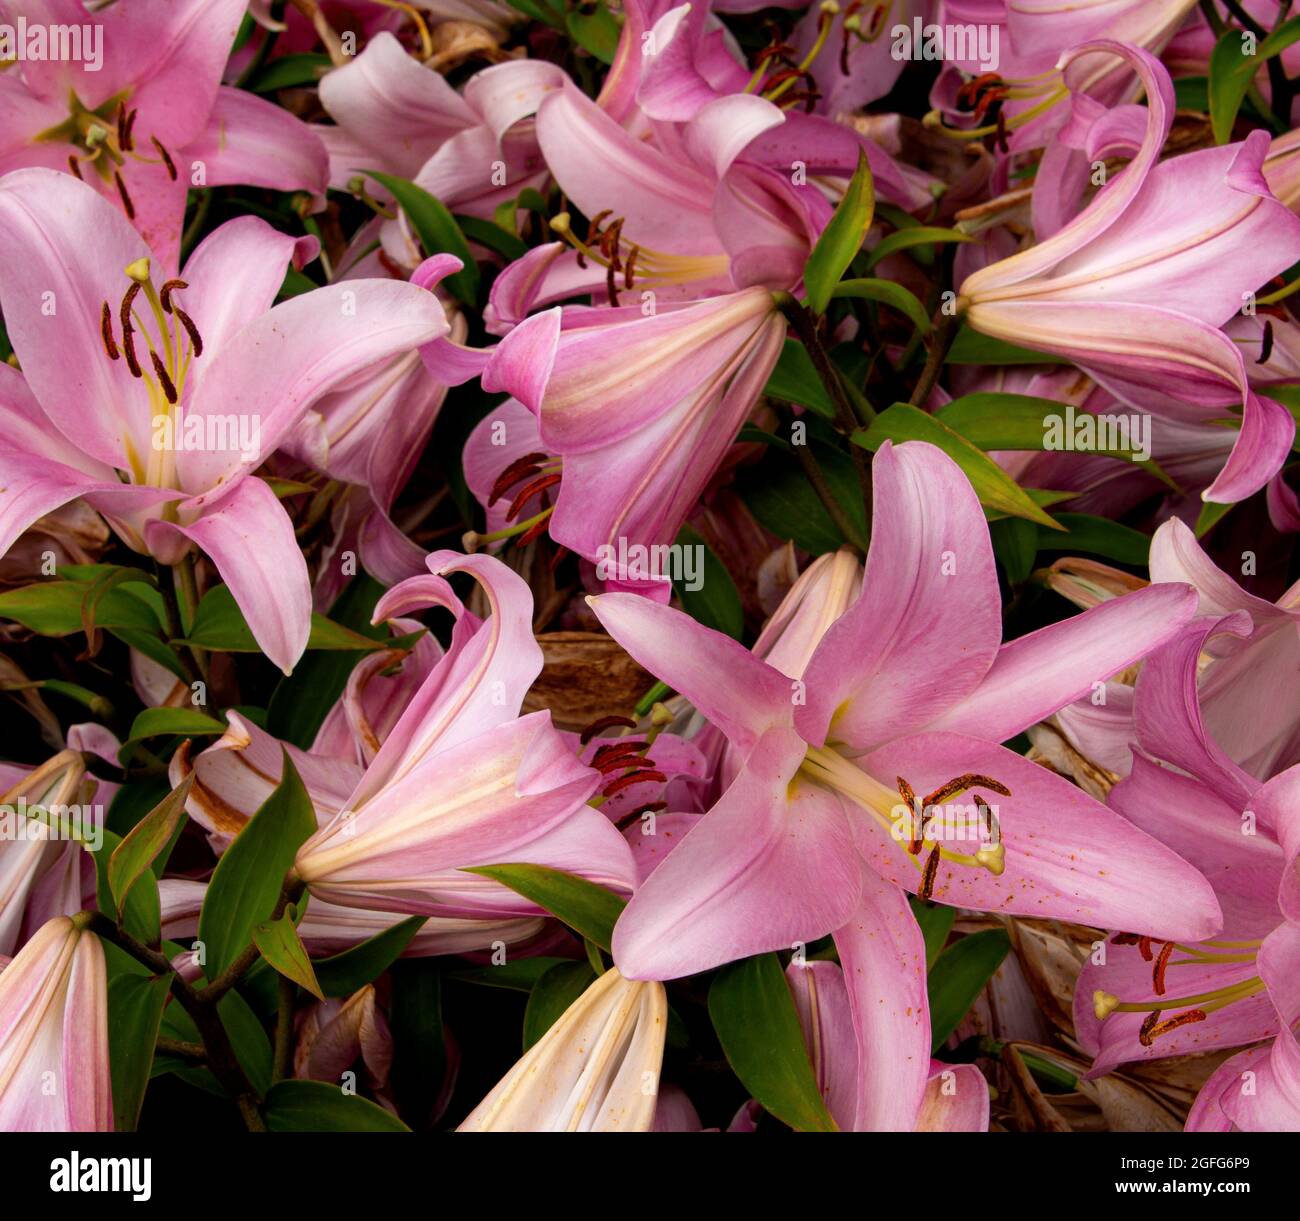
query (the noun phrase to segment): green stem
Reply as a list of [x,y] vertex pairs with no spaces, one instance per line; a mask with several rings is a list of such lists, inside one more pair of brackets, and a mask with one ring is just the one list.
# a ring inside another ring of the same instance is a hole
[[927,342],[927,361],[908,401],[912,405],[923,405],[936,384],[943,365],[957,332],[957,317],[939,312],[935,317],[932,333]]
[[222,1086],[234,1100],[248,1129],[252,1131],[266,1130],[258,1106],[258,1097],[238,1060],[217,1010],[215,1001],[209,1001],[175,972],[169,960],[158,951],[151,949],[101,913],[90,913],[89,929],[127,953],[156,975],[171,975],[171,992],[198,1029],[206,1056],[207,1065]]
[[[179,603],[179,619],[182,629],[180,634],[188,636],[193,627],[199,603],[194,551],[188,551],[173,568],[173,582]],[[188,645],[188,650],[193,659],[195,668],[202,679],[206,682],[209,672],[207,650]]]
[[1199,7],[1216,40],[1220,37],[1226,28],[1222,18],[1213,0],[1198,0]]
[[296,987],[290,979],[282,975],[278,978],[277,1013],[275,1032],[273,1070],[272,1082],[284,1079],[291,1075],[293,1048],[293,1015]]
[[[174,577],[169,579],[162,565],[156,563],[157,585],[163,606],[163,628],[168,646],[172,647],[170,642],[182,636],[180,607],[177,599]],[[191,654],[187,650],[181,649],[175,652],[189,682],[193,683],[202,677]]]
[[206,1063],[208,1056],[207,1049],[204,1044],[176,1040],[160,1036],[156,1044],[156,1050],[164,1054],[201,1063]]
[[792,449],[816,495],[826,510],[832,521],[844,539],[865,552],[866,542],[833,494],[818,463],[807,445],[795,445]]
[[1241,7],[1237,0],[1223,0],[1224,5],[1232,16],[1247,30],[1254,34],[1261,40],[1267,36],[1267,31]]
[[[255,944],[249,943],[219,976],[197,992],[197,997],[206,1003],[214,1004],[227,992],[237,984],[239,980],[261,956]],[[287,907],[300,897],[304,888],[302,882],[285,882],[275,908],[270,918],[272,922],[281,919]]]
[[[859,406],[865,410],[863,414],[856,413],[845,390],[840,374],[831,361],[818,333],[817,320],[797,301],[792,296],[782,301],[782,311],[806,349],[814,367],[834,406],[838,425],[848,439],[862,424],[869,424],[876,414],[864,397]],[[870,465],[865,451],[850,442],[849,446],[868,523],[871,519],[872,493]],[[857,531],[845,533],[847,539],[855,539]]]

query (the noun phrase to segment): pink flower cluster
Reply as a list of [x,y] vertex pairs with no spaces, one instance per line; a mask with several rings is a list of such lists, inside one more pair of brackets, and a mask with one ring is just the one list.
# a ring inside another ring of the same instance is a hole
[[1300,22],[1286,4],[1035,0],[689,0],[291,0],[0,0],[0,355],[0,682],[8,720],[0,794],[0,1128],[87,1132],[185,1123],[184,1088],[205,1091],[252,1129],[965,1131],[1050,1126],[1054,1093],[1086,1101],[1150,1068],[1179,1083],[1148,1123],[1213,1131],[1300,1131],[1300,504],[1294,479],[1300,406]]

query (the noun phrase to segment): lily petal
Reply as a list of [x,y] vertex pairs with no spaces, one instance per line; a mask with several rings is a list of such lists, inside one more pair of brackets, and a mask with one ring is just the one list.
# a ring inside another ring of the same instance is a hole
[[772,729],[760,740],[749,762],[715,806],[654,871],[635,894],[614,928],[614,960],[629,979],[670,979],[703,971],[728,961],[813,940],[845,925],[858,905],[862,882],[847,821],[837,796],[812,785],[791,785],[803,756],[803,744],[790,729]]

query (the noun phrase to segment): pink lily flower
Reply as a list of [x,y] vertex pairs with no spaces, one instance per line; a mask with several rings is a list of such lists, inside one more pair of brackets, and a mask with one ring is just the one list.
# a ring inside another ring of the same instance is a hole
[[[635,895],[615,931],[615,961],[633,978],[671,978],[843,929],[865,895],[914,930],[901,894],[904,889],[961,906],[1093,922],[1113,910],[1142,925],[1214,932],[1220,917],[1208,885],[1189,865],[1065,782],[998,745],[1167,639],[1192,612],[1192,591],[1167,587],[1144,591],[1001,646],[994,566],[984,518],[970,487],[950,459],[928,445],[883,446],[872,466],[878,509],[862,596],[824,635],[802,675],[792,678],[678,612],[631,595],[609,594],[591,600],[600,621],[639,663],[672,685],[724,733],[744,765],[721,799]],[[975,814],[962,852],[951,846],[959,818]],[[910,818],[911,794],[930,790],[922,820]],[[965,811],[938,807],[976,789]],[[1082,831],[1079,839],[1063,831],[1062,809]],[[908,970],[900,959],[887,969],[900,986]]]
[[[1102,962],[1095,958],[1083,969],[1075,993],[1075,1025],[1082,1046],[1096,1057],[1090,1076],[1101,1076],[1121,1063],[1246,1045],[1290,1030],[1277,1019],[1291,1002],[1300,961],[1300,889],[1295,880],[1295,863],[1300,850],[1300,822],[1293,813],[1300,790],[1300,768],[1292,768],[1243,797],[1221,782],[1223,762],[1193,736],[1200,727],[1194,722],[1175,727],[1161,754],[1184,770],[1174,772],[1143,752],[1135,757],[1132,774],[1111,791],[1111,805],[1138,825],[1154,832],[1203,871],[1216,888],[1225,916],[1223,931],[1211,939],[1162,941],[1124,932],[1109,939]],[[1139,684],[1139,715],[1146,700],[1156,704],[1154,718],[1167,710],[1170,687],[1190,688],[1199,635],[1214,629],[1214,621],[1206,620],[1181,649],[1172,644],[1148,661]]]
[[[1040,244],[968,275],[958,293],[969,324],[978,331],[1071,360],[1126,403],[1191,423],[1205,423],[1239,407],[1242,427],[1226,465],[1202,497],[1230,504],[1265,486],[1283,463],[1294,435],[1294,421],[1280,405],[1259,397],[1249,387],[1241,351],[1218,329],[1240,309],[1248,294],[1300,257],[1300,221],[1271,196],[1259,170],[1269,144],[1262,134],[1241,143],[1156,162],[1173,117],[1173,90],[1167,73],[1148,53],[1115,42],[1099,41],[1075,48],[1064,57],[1067,81],[1081,57],[1107,51],[1130,62],[1146,89],[1149,111],[1148,130],[1137,155],[1079,216]],[[1168,200],[1191,197],[1203,202],[1194,213],[1169,209]]]
[[[582,763],[543,711],[520,716],[522,699],[541,669],[542,655],[532,635],[532,595],[524,581],[491,556],[436,552],[429,557],[430,572],[390,589],[375,610],[376,623],[428,606],[444,606],[457,618],[451,645],[445,654],[426,653],[395,688],[371,690],[370,683],[391,658],[354,677],[343,702],[351,733],[343,736],[336,721],[324,724],[316,742],[343,752],[328,755],[288,748],[317,811],[321,828],[299,851],[296,870],[317,903],[371,911],[493,921],[538,916],[539,909],[499,883],[462,871],[478,865],[527,861],[579,874],[626,891],[636,877],[629,847],[609,819],[586,803],[601,782],[599,774]],[[194,760],[198,778],[187,809],[225,845],[280,782],[282,743],[231,712],[229,735]],[[445,578],[467,572],[481,585],[493,612],[484,621],[467,611]],[[181,753],[173,763],[174,784],[188,774],[189,759]],[[406,701],[396,718],[393,697]]]
[[[999,157],[995,189],[1006,190],[1008,171],[1016,155],[1043,149],[1037,183],[1054,180],[1070,157],[1070,147],[1060,147],[1059,136],[1071,125],[1066,98],[1072,94],[1074,113],[1094,114],[1113,107],[1117,114],[1137,99],[1141,84],[1129,63],[1104,54],[1087,54],[1063,80],[1059,59],[1062,49],[1101,39],[1128,44],[1157,56],[1185,29],[1196,0],[1107,0],[1103,3],[1081,5],[1052,0],[944,0],[943,23],[989,30],[983,50],[996,52],[993,67],[980,58],[981,43],[968,37],[953,45],[959,57],[946,63],[932,91],[932,102],[952,128],[969,138],[1001,129],[1007,136],[1007,153]],[[987,112],[995,101],[1001,117],[998,124],[988,123]],[[1039,200],[1035,199],[1036,228]]]
[[[406,536],[391,518],[392,506],[413,475],[446,398],[448,386],[433,379],[416,349],[409,349],[321,397],[280,449],[338,482],[349,484],[335,504],[336,537],[331,551],[353,550],[368,573],[387,586],[424,572],[427,552]],[[326,610],[347,582],[341,565],[331,559],[320,566],[315,591],[316,606]],[[440,255],[426,261],[427,277],[420,285],[431,290],[442,276],[461,270],[462,262],[453,255]],[[449,310],[448,343],[463,344],[468,325],[463,312]],[[343,286],[358,278],[355,268],[337,282]]]
[[168,277],[175,273],[188,188],[240,184],[324,196],[327,165],[325,149],[307,126],[284,109],[243,90],[221,85],[221,76],[246,7],[245,0],[137,0],[89,11],[80,0],[24,0],[3,6],[10,22],[16,9],[30,22],[90,28],[79,58],[24,60],[0,79],[0,174],[26,166],[45,166],[76,175],[117,206],[135,225]]
[[[490,219],[498,205],[516,197],[524,188],[541,186],[546,170],[530,119],[544,95],[561,87],[567,77],[559,67],[534,59],[512,60],[476,72],[460,93],[438,72],[414,60],[391,33],[381,32],[350,62],[324,76],[319,88],[321,102],[336,125],[312,125],[330,153],[330,186],[343,191],[357,174],[377,169],[415,182],[455,211]],[[399,266],[414,267],[419,252],[402,219],[381,224],[380,237],[386,252]],[[367,189],[387,198],[382,190],[369,183]]]
[[[857,1091],[862,1080],[871,1081],[870,1073],[859,1074],[859,1057],[878,1055],[878,1050],[866,1043],[855,1028],[849,994],[841,965],[828,961],[810,961],[802,964],[792,961],[786,972],[818,1086],[828,1109],[841,1132],[870,1130],[860,1126]],[[988,1084],[977,1067],[970,1064],[951,1065],[931,1060],[925,1090],[917,1108],[912,1131],[988,1131],[990,1097]]]
[[1300,1084],[1300,1048],[1292,1031],[1298,1015],[1294,1008],[1278,1014],[1280,1032],[1272,1042],[1241,1052],[1225,1061],[1207,1080],[1188,1116],[1184,1130],[1191,1132],[1300,1132],[1300,1106],[1297,1102],[1297,1089]]
[[[1300,667],[1300,584],[1291,587],[1273,604],[1250,594],[1212,561],[1183,522],[1174,518],[1161,526],[1153,537],[1149,562],[1153,582],[1191,585],[1198,594],[1197,614],[1223,621],[1226,630],[1204,637],[1206,647],[1197,660],[1192,689],[1199,727],[1194,736],[1211,744],[1216,759],[1211,787],[1243,806],[1257,784],[1300,762],[1300,700],[1295,679]],[[1073,748],[1120,779],[1130,774],[1133,756],[1129,746],[1136,741],[1152,753],[1178,763],[1184,748],[1171,747],[1179,753],[1166,755],[1149,743],[1167,741],[1170,723],[1153,716],[1136,719],[1134,683],[1113,681],[1107,684],[1104,704],[1090,698],[1061,710],[1053,720]],[[1170,694],[1162,702],[1180,708],[1180,697]]]
[[[634,873],[627,846],[610,821],[585,803],[599,785],[599,775],[576,759],[544,711],[520,716],[521,700],[541,669],[541,653],[532,636],[532,595],[521,579],[491,557],[439,552],[429,556],[430,574],[393,587],[376,608],[376,618],[408,613],[417,606],[441,605],[460,615],[452,648],[423,684],[344,803],[341,813],[300,848],[295,869],[313,895],[347,906],[414,914],[487,915],[531,914],[533,906],[496,883],[459,871],[477,865],[526,860],[584,874],[607,885],[627,887]],[[493,613],[482,625],[466,614],[444,578],[462,570],[480,581]]]
[[7,1131],[112,1131],[113,1123],[108,1047],[107,983],[104,953],[98,938],[85,930],[85,916],[54,918],[42,926],[0,973],[0,1128]]
[[592,103],[571,82],[542,99],[536,118],[537,137],[546,165],[566,195],[594,224],[585,239],[554,225],[575,250],[555,246],[532,251],[506,271],[493,300],[494,321],[499,331],[534,308],[585,293],[617,306],[620,293],[652,292],[663,301],[689,299],[757,284],[789,290],[799,284],[805,259],[831,214],[833,201],[809,179],[851,177],[860,151],[868,156],[880,197],[913,209],[932,199],[923,175],[905,173],[877,144],[825,119],[788,110],[750,91],[752,70],[738,60],[707,6],[683,4],[664,12],[662,5],[630,4],[619,52],[600,98]]
[[35,931],[55,917],[76,914],[94,894],[94,862],[77,841],[50,830],[40,815],[40,810],[54,812],[58,807],[83,806],[88,808],[97,788],[93,777],[88,777],[82,757],[71,749],[55,755],[37,768],[19,772],[0,798],[0,804],[16,825],[0,839],[0,955],[11,955],[34,935]]
[[433,294],[394,281],[358,281],[306,293],[272,307],[287,264],[314,252],[314,241],[288,238],[254,217],[231,221],[207,237],[185,265],[184,279],[164,279],[151,268],[150,251],[123,217],[85,184],[49,170],[31,168],[0,179],[0,237],[29,255],[0,274],[0,305],[24,374],[3,377],[4,436],[0,446],[0,555],[36,518],[78,497],[103,514],[128,547],[172,564],[196,546],[212,558],[268,658],[288,673],[306,647],[310,610],[309,575],[290,520],[268,485],[251,475],[318,399],[345,379],[447,333],[448,324]]
[[556,542],[595,562],[603,546],[618,550],[618,540],[647,545],[671,543],[753,407],[779,355],[787,326],[769,291],[754,287],[645,317],[636,306],[580,312],[569,329],[562,329],[559,308],[536,315],[506,336],[491,355],[482,379],[485,390],[506,389],[537,416],[542,449],[560,456],[563,476],[549,529]]

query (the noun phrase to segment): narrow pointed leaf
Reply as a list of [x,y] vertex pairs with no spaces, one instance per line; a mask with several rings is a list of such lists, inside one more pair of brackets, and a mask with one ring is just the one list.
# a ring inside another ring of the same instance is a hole
[[867,300],[886,305],[902,313],[911,320],[921,335],[928,335],[931,329],[931,323],[924,307],[914,294],[902,286],[891,281],[871,278],[856,278],[842,281],[835,286],[832,296],[836,298],[851,298]]
[[853,433],[853,441],[874,452],[886,441],[922,440],[938,446],[953,459],[968,477],[982,504],[991,509],[1039,523],[1051,529],[1060,528],[1006,472],[985,453],[938,418],[908,404],[896,403],[880,414],[867,429]]
[[511,863],[470,868],[464,871],[492,878],[527,898],[606,950],[610,949],[614,925],[626,904],[625,900],[603,887],[571,874],[537,865]]
[[937,1050],[946,1041],[1004,959],[1010,948],[1009,936],[1001,929],[991,929],[963,937],[939,956],[928,976],[928,989],[931,1014],[932,1046]]
[[776,954],[765,954],[735,962],[723,968],[715,978],[708,995],[708,1012],[729,1064],[750,1094],[776,1117],[798,1131],[833,1131],[836,1127],[819,1092],[792,995]]
[[124,971],[111,974],[108,986],[108,1036],[115,1130],[119,1132],[135,1131],[153,1065],[155,1046],[173,975],[154,976]]
[[286,874],[292,865],[299,846],[318,828],[312,803],[292,761],[285,752],[281,782],[221,857],[210,881],[199,917],[198,935],[206,950],[206,975],[212,980],[229,965],[251,941],[254,927],[272,916]]
[[463,303],[472,307],[476,301],[479,284],[479,271],[463,235],[449,210],[429,192],[411,182],[396,176],[376,171],[368,171],[368,175],[386,188],[404,211],[426,254],[450,253],[462,261],[464,269],[446,278],[447,288]]
[[186,815],[185,803],[193,783],[193,775],[188,776],[134,827],[110,855],[106,875],[120,921],[125,900],[132,886],[171,842]]
[[866,260],[865,270],[869,271],[887,256],[915,247],[954,242],[964,243],[972,240],[970,236],[955,229],[926,226],[917,226],[900,230],[890,234],[873,247]]
[[873,220],[875,201],[873,180],[865,153],[860,152],[857,167],[843,196],[809,256],[804,266],[804,283],[811,309],[818,314],[824,313],[831,299],[834,289],[860,249]]
[[372,982],[401,956],[425,922],[428,917],[416,916],[402,921],[347,950],[330,957],[314,960],[311,964],[322,992],[327,996],[347,997],[365,985]]

